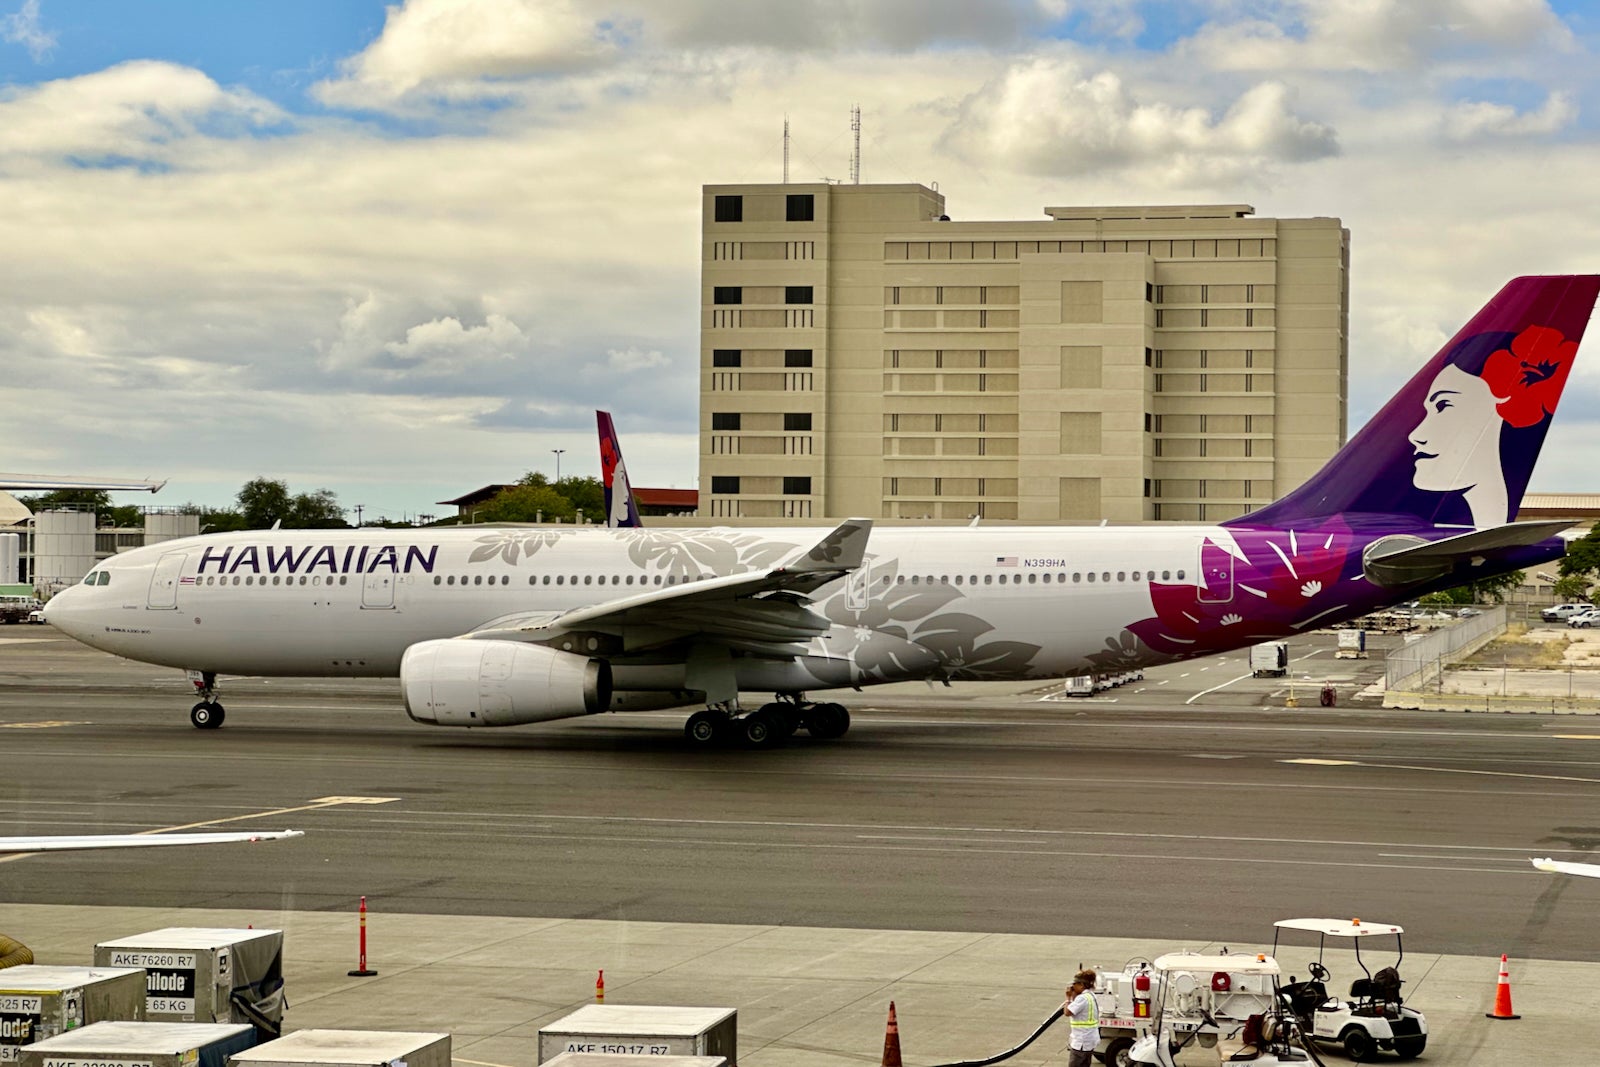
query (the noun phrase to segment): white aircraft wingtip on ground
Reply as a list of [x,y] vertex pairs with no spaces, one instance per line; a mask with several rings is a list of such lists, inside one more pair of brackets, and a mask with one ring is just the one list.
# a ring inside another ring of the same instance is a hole
[[302,830],[269,831],[103,835],[71,835],[20,837],[0,837],[0,853],[29,853],[54,851],[128,848],[232,843],[280,840],[305,836]]
[[1600,877],[1600,864],[1594,864],[1560,861],[1556,861],[1550,858],[1530,858],[1530,862],[1538,870],[1549,873],[1561,873],[1587,877]]

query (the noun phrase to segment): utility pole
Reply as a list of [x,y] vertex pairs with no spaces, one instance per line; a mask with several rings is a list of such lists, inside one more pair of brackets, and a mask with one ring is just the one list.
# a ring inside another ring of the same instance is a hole
[[560,458],[565,449],[551,449],[555,456],[555,482],[559,484],[560,478]]
[[361,504],[356,504],[354,508],[357,518],[356,526],[359,528],[362,523],[362,514],[365,506]]

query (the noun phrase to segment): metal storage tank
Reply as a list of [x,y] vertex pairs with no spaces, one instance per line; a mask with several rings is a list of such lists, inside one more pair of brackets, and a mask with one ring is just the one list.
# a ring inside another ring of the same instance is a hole
[[0,534],[0,585],[10,585],[19,583],[20,549],[20,535],[13,533]]
[[20,1047],[101,1021],[143,1021],[146,983],[143,969],[51,966],[29,964],[0,970],[0,1063],[15,1063]]
[[228,1059],[228,1067],[388,1067],[398,1061],[408,1067],[451,1067],[451,1036],[443,1033],[311,1029],[297,1031],[234,1055]]
[[112,1021],[97,1023],[20,1048],[17,1067],[195,1067],[225,1067],[228,1056],[256,1045],[256,1029],[246,1024],[210,1024]]
[[93,959],[98,966],[144,967],[148,975],[146,1018],[153,1021],[250,1023],[262,1032],[262,1037],[275,1037],[281,1032],[285,985],[282,974],[283,931],[271,929],[207,928],[165,928],[96,944]]
[[96,564],[95,541],[95,515],[90,512],[66,511],[42,511],[35,515],[33,550],[33,572],[35,585],[40,587],[72,585],[79,581]]
[[180,513],[164,511],[151,511],[144,514],[144,543],[147,545],[185,537],[198,535],[200,531],[200,516],[196,514]]

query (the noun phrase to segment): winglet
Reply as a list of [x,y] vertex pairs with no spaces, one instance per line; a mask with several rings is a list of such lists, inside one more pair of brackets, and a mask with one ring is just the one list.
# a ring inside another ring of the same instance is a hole
[[781,568],[786,573],[845,572],[856,570],[862,563],[872,527],[872,520],[867,518],[851,518],[844,521],[812,547],[797,554]]

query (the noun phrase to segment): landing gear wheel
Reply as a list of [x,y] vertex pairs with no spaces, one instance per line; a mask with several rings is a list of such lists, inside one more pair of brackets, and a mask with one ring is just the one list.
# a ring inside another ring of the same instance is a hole
[[190,715],[193,726],[202,729],[214,729],[222,726],[225,716],[223,705],[210,701],[202,701],[193,706]]
[[685,737],[691,744],[700,747],[708,747],[717,743],[723,735],[728,720],[723,713],[705,710],[690,716],[685,725]]
[[1112,1040],[1105,1050],[1102,1058],[1107,1067],[1132,1067],[1132,1062],[1129,1058],[1129,1053],[1134,1042],[1131,1037],[1121,1037]]
[[1364,1062],[1375,1059],[1377,1051],[1377,1044],[1374,1038],[1364,1029],[1357,1027],[1351,1027],[1343,1036],[1343,1043],[1346,1053],[1353,1061]]
[[750,748],[770,748],[783,744],[787,736],[782,717],[764,707],[740,720],[743,739]]
[[800,715],[794,705],[780,701],[775,701],[764,705],[759,709],[759,713],[770,715],[781,735],[785,740],[793,736],[800,726]]
[[821,740],[829,740],[841,737],[848,731],[850,723],[849,713],[842,705],[830,703],[812,705],[806,712],[806,722],[808,731],[812,737]]

